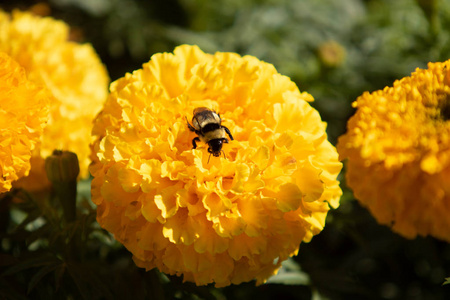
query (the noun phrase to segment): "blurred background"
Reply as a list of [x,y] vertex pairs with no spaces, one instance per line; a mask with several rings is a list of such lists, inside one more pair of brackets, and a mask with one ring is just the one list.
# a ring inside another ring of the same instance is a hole
[[[252,55],[274,65],[281,74],[289,76],[303,90],[315,97],[314,106],[328,124],[327,132],[332,143],[336,145],[337,137],[345,132],[346,122],[352,113],[351,103],[365,91],[381,89],[431,62],[450,59],[450,0],[199,0],[49,0],[45,1],[19,0],[8,1],[2,0],[0,6],[6,12],[14,9],[31,10],[37,14],[63,20],[72,27],[72,40],[91,43],[105,64],[113,81],[140,67],[156,52],[171,52],[179,44],[197,44],[204,52],[228,51]],[[450,244],[431,238],[404,239],[383,226],[378,225],[366,209],[360,206],[346,187],[344,177],[341,173],[344,192],[339,209],[330,212],[325,229],[308,244],[301,244],[298,256],[286,262],[280,273],[260,287],[250,283],[218,289],[211,286],[203,287],[183,283],[179,278],[169,278],[156,271],[146,272],[134,266],[130,253],[99,229],[91,229],[84,233],[89,242],[90,263],[72,268],[70,275],[59,274],[57,269],[44,271],[36,262],[4,272],[0,280],[0,299],[132,299],[310,299],[450,299],[450,285],[443,285],[446,277],[450,277]],[[86,207],[85,225],[95,224],[95,211]],[[89,200],[89,182],[79,185],[80,196]],[[19,245],[16,251],[29,252],[28,246]]]

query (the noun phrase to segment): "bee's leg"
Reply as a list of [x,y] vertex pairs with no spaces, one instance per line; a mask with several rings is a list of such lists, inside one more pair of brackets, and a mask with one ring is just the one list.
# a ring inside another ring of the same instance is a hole
[[196,129],[188,122],[187,117],[185,117],[188,127],[190,131],[196,132]]
[[208,163],[209,164],[210,159],[211,155],[211,153],[208,158],[207,164]]
[[225,131],[229,136],[231,140],[234,140],[231,134],[229,129],[227,127],[223,126],[221,127],[224,128]]
[[196,141],[199,142],[200,142],[200,141],[199,137],[195,137],[192,141],[193,147],[193,149],[196,149],[197,145],[196,146]]

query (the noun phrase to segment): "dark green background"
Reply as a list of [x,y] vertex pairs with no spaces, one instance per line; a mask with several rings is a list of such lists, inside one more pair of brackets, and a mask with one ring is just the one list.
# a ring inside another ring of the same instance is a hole
[[[227,51],[253,55],[274,65],[279,72],[292,78],[302,91],[307,91],[315,97],[314,105],[327,123],[329,138],[335,144],[338,136],[344,133],[347,119],[353,112],[350,104],[363,92],[380,89],[409,74],[417,67],[424,68],[429,61],[444,61],[450,57],[450,0],[365,0],[148,0],[74,0],[30,1],[0,1],[2,8],[8,11],[14,8],[26,9],[37,3],[46,3],[50,9],[50,15],[71,25],[77,41],[92,43],[107,67],[112,81],[140,67],[156,52],[171,51],[179,44],[197,44],[206,52]],[[180,278],[168,278],[156,271],[146,272],[135,267],[128,252],[95,225],[95,212],[89,205],[89,182],[79,183],[79,219],[74,228],[48,228],[40,232],[15,224],[18,217],[13,211],[24,211],[35,218],[24,219],[22,226],[34,222],[40,216],[58,223],[57,207],[35,206],[31,200],[20,206],[10,206],[5,196],[0,202],[2,251],[0,258],[0,299],[126,299],[384,299],[450,299],[450,285],[442,285],[446,277],[450,277],[450,245],[432,238],[405,239],[376,223],[371,215],[354,200],[341,175],[344,192],[340,208],[330,213],[324,230],[309,243],[301,245],[299,255],[293,258],[270,283],[257,287],[252,283],[218,289],[211,286],[197,287],[192,284],[182,284]],[[345,59],[334,65],[326,64],[319,54],[320,47],[327,41],[336,41],[345,51]],[[75,236],[82,248],[74,262],[64,262],[64,237]],[[42,241],[37,246],[29,247],[38,240]]]

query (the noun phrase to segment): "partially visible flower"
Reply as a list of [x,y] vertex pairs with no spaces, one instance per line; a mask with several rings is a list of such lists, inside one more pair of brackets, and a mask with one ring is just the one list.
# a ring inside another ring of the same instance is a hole
[[38,2],[30,7],[29,10],[31,12],[36,15],[41,16],[48,16],[51,14],[51,10],[50,6],[46,3],[42,2]]
[[321,44],[318,49],[318,54],[320,59],[325,66],[332,67],[337,67],[343,64],[345,60],[346,54],[345,48],[340,44],[335,41],[331,40]]
[[427,70],[418,69],[410,76],[395,82],[393,86],[371,93],[365,93],[353,104],[357,109],[356,114],[348,121],[348,132],[339,139],[338,150],[342,159],[348,158],[347,183],[353,190],[356,198],[371,211],[379,223],[391,226],[393,230],[409,238],[430,235],[450,242],[450,60],[443,63],[429,63]]
[[[142,68],[114,82],[111,87],[111,93],[93,128],[93,134],[97,139],[94,145],[92,199],[98,205],[97,220],[133,253],[136,264],[147,269],[157,268],[165,273],[185,276],[183,280],[202,285],[214,282],[219,287],[255,279],[259,285],[278,270],[282,261],[297,253],[301,241],[307,242],[323,229],[330,206],[337,207],[341,193],[337,176],[341,169],[336,150],[327,140],[326,125],[320,118],[319,113],[307,103],[314,100],[308,93],[301,93],[290,79],[277,73],[274,67],[253,57],[227,53],[205,54],[196,46],[182,45],[172,53],[155,54]],[[209,157],[208,146],[199,141],[197,149],[192,149],[192,140],[196,135],[188,130],[186,119],[190,120],[195,107],[205,107],[218,111],[235,139],[223,147],[225,154],[220,157]]]
[[27,79],[24,69],[15,61],[3,52],[0,52],[0,193],[9,191],[12,187],[11,183],[20,178],[28,175],[30,168],[30,160],[32,152],[38,143],[48,118],[49,104],[49,99],[50,95],[45,88],[36,85]]
[[106,70],[91,45],[74,43],[68,40],[69,34],[69,27],[64,23],[48,17],[38,17],[26,12],[14,11],[11,15],[0,11],[0,50],[7,53],[17,61],[26,70],[28,78],[38,84],[46,86],[52,94],[49,122],[45,129],[40,147],[36,149],[32,171],[36,175],[27,184],[33,185],[33,181],[45,178],[43,159],[51,154],[54,149],[69,150],[76,153],[80,161],[80,176],[84,177],[88,176],[90,133],[92,126],[92,121],[106,99],[109,80]]

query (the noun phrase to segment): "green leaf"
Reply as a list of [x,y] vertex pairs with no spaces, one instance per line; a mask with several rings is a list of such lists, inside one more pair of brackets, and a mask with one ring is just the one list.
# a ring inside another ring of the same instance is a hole
[[445,282],[442,284],[445,285],[450,284],[450,277],[446,277],[448,278],[445,278]]
[[[22,230],[29,224],[34,221],[42,215],[42,214],[39,210],[35,210],[27,214],[27,216],[14,228],[12,233],[10,234],[13,234]],[[12,212],[16,212],[18,213],[21,211],[16,211],[12,210]]]
[[61,282],[67,266],[65,263],[63,263],[59,265],[55,272],[55,291],[58,291],[59,287],[61,286]]
[[309,275],[302,271],[300,266],[291,258],[290,258],[282,262],[282,266],[277,275],[273,276],[268,279],[267,283],[277,284],[294,285],[310,285],[310,280]]
[[41,268],[31,279],[28,286],[28,290],[27,293],[29,294],[34,288],[41,280],[44,276],[53,271],[57,269],[61,264],[61,262],[59,262]]
[[28,259],[23,259],[22,261],[7,269],[2,275],[9,275],[20,272],[27,269],[37,267],[50,265],[61,262],[60,261],[57,257],[44,253],[38,256],[34,255]]
[[26,239],[26,243],[29,245],[31,244],[38,239],[47,237],[47,233],[50,233],[53,228],[54,230],[54,228],[51,224],[47,223],[46,224],[33,231]]
[[300,271],[296,271],[294,272],[289,272],[278,274],[270,278],[267,282],[268,283],[276,284],[293,285],[309,285],[310,283],[309,276],[305,273]]
[[66,231],[67,237],[68,240],[72,240],[72,239],[80,226],[80,220],[77,220],[66,227]]
[[109,285],[110,281],[104,279],[110,275],[104,276],[99,265],[100,264],[84,264],[76,263],[78,264],[68,263],[67,266],[67,270],[72,278],[77,287],[79,292],[84,299],[96,299],[101,296],[103,300],[104,299],[115,299],[114,295],[112,294]]
[[68,264],[67,267],[67,271],[68,271],[76,286],[77,286],[78,290],[83,298],[84,299],[90,299],[90,294],[89,289],[84,279],[83,272],[80,271],[76,266],[72,264]]
[[284,261],[281,263],[282,267],[281,270],[284,271],[300,271],[301,269],[300,265],[293,259],[292,258],[288,258],[288,259]]

